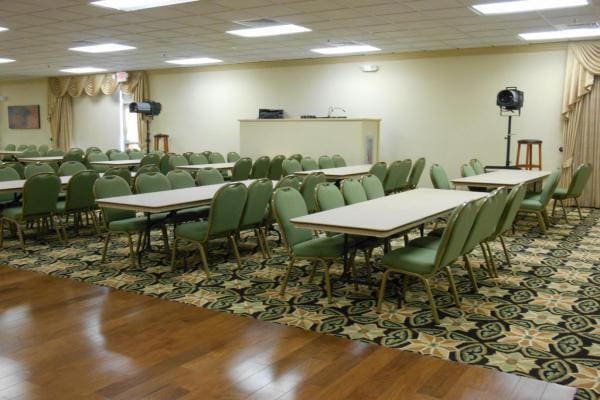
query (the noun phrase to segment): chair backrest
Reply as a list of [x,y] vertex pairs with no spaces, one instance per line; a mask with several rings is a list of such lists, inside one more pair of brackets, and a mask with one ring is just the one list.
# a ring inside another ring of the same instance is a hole
[[123,152],[117,151],[113,151],[108,156],[110,160],[128,160],[130,159],[128,154]]
[[83,150],[78,148],[70,148],[63,156],[63,162],[69,161],[73,161],[84,162],[85,160],[85,154]]
[[367,194],[360,181],[356,179],[346,179],[342,181],[341,188],[342,193],[346,203],[348,205],[366,201],[368,200]]
[[19,175],[20,179],[25,179],[25,169],[24,165],[19,162],[11,162],[2,164],[3,169],[4,168],[9,167],[15,170]]
[[195,181],[189,172],[182,170],[174,170],[168,172],[167,177],[170,183],[172,189],[178,189],[192,187],[196,186]]
[[299,191],[300,191],[301,183],[300,179],[297,176],[293,175],[289,175],[284,177],[279,180],[276,186],[276,189],[282,187],[291,187]]
[[169,180],[166,176],[159,172],[150,172],[139,175],[135,181],[135,188],[137,193],[147,193],[171,190],[171,185]]
[[267,178],[269,170],[270,162],[270,158],[267,156],[261,156],[253,163],[252,170],[250,175],[252,179],[258,179]]
[[[115,175],[105,175],[97,180],[96,181],[93,188],[94,196],[96,200],[104,198],[120,196],[131,195],[131,189],[129,184],[122,177]],[[117,209],[113,208],[106,208],[102,208],[104,222],[107,225],[114,221],[135,217],[135,211]]]
[[334,183],[330,182],[325,182],[317,185],[316,187],[315,194],[317,207],[319,211],[324,211],[345,206],[344,198],[338,187]]
[[285,159],[282,164],[283,174],[287,176],[287,175],[291,175],[295,173],[296,172],[302,171],[302,168],[300,162],[294,159]]
[[136,176],[139,175],[146,173],[153,172],[160,172],[160,170],[158,166],[153,164],[148,164],[139,168],[136,172]]
[[418,185],[426,164],[426,159],[422,157],[415,161],[411,170],[408,180],[408,186],[412,189],[417,188]]
[[268,174],[268,178],[272,180],[277,180],[281,179],[283,172],[282,164],[285,159],[285,155],[277,155],[270,161]]
[[195,154],[192,152],[184,152],[183,155],[188,160],[188,164],[190,159],[190,158],[192,154]]
[[[156,165],[158,168],[160,165],[160,159],[161,157],[157,154],[151,154],[153,153],[144,155],[140,162],[139,167],[142,167],[146,165]],[[129,154],[131,159],[131,154],[135,153],[133,152]]]
[[483,165],[480,160],[474,158],[470,160],[469,164],[472,168],[475,174],[478,175],[485,173],[485,169]]
[[[113,148],[108,150],[104,153],[111,159],[112,159],[111,156],[113,153],[121,153],[123,152],[119,149],[117,149]],[[129,152],[128,150],[127,152]],[[125,154],[127,154],[126,152]]]
[[252,182],[248,188],[248,194],[240,226],[244,228],[257,226],[263,223],[267,214],[267,211],[273,191],[273,185],[271,180],[264,178]]
[[203,151],[201,154],[205,156],[207,159],[208,160],[212,151]]
[[144,158],[145,156],[146,155],[142,152],[138,150],[133,150],[128,153],[128,156],[130,160],[135,160],[140,159],[140,160]]
[[385,178],[383,182],[384,190],[386,194],[392,193],[397,190],[399,185],[400,179],[403,173],[404,168],[403,167],[403,161],[395,161],[391,163],[386,172]]
[[360,181],[365,191],[368,200],[379,198],[385,196],[384,188],[382,183],[377,176],[370,174],[361,177]]
[[85,165],[83,163],[75,161],[66,161],[68,162],[63,162],[60,166],[58,170],[58,175],[61,176],[70,176],[74,175],[79,172],[84,171],[87,169]]
[[4,148],[4,150],[11,151],[16,151],[16,145],[14,144],[7,144]]
[[461,205],[454,210],[448,219],[446,227],[440,240],[440,244],[437,250],[434,271],[440,268],[447,266],[463,254],[462,251],[475,219],[480,205],[478,201],[472,201]]
[[341,155],[337,154],[332,156],[332,159],[335,167],[344,167],[347,165],[345,160]]
[[110,168],[109,166],[103,165],[95,165],[90,163],[92,162],[105,161],[109,161],[109,157],[105,154],[101,152],[91,152],[86,155],[86,160],[91,169],[95,170],[99,172],[104,172]]
[[432,184],[436,189],[447,189],[447,190],[451,189],[451,185],[446,173],[443,167],[438,164],[432,164],[430,171],[430,176]]
[[223,175],[216,169],[212,168],[204,168],[197,171],[196,179],[197,185],[202,186],[216,184],[223,183],[224,179]]
[[37,151],[37,145],[33,144],[29,144],[31,145],[28,145],[27,149],[30,150]]
[[19,144],[16,150],[18,151],[22,151],[27,150],[28,146],[29,145],[24,144],[20,144],[20,146]]
[[284,240],[287,245],[290,252],[293,252],[293,247],[298,244],[312,239],[313,235],[311,230],[294,227],[290,220],[297,217],[303,216],[308,214],[305,201],[299,191],[290,187],[281,187],[274,192],[271,203],[271,207],[274,212],[277,223],[281,229]]
[[252,161],[249,157],[244,157],[235,162],[234,166],[232,170],[231,181],[240,181],[249,179],[252,166]]
[[567,197],[580,197],[591,175],[592,171],[592,166],[590,163],[586,163],[580,165],[575,172],[573,176],[570,184],[567,191]]
[[381,182],[383,184],[385,180],[385,178],[387,171],[387,166],[386,162],[377,162],[370,167],[369,173],[377,177]]
[[49,148],[49,146],[45,144],[38,146],[38,151],[40,154],[40,156],[46,156],[48,152]]
[[159,164],[159,168],[160,172],[166,175],[169,172],[170,168],[170,158],[171,154],[165,154],[160,157]]
[[30,149],[26,149],[21,153],[20,157],[39,157],[40,155],[40,153],[36,150]]
[[560,168],[556,168],[547,179],[543,186],[542,190],[540,194],[540,201],[544,209],[548,204],[558,185],[560,177]]
[[400,162],[400,163],[398,180],[396,184],[396,191],[405,190],[408,186],[408,179],[411,169],[412,163],[412,159],[406,159]]
[[315,196],[315,190],[316,186],[320,183],[326,182],[326,176],[321,172],[315,172],[309,174],[303,179],[300,191],[301,191],[302,195],[304,198],[309,212],[313,212],[317,211],[317,206]]
[[90,147],[88,147],[85,151],[85,153],[86,155],[92,152],[101,152],[103,151],[99,148],[94,146]]
[[467,164],[463,164],[461,167],[461,176],[464,177],[468,177],[472,176],[477,175],[477,174],[471,165]]
[[323,155],[319,157],[318,161],[320,169],[324,169],[333,168],[335,167],[335,165],[331,157],[326,155]]
[[486,198],[482,200],[481,205],[476,214],[475,219],[466,240],[463,245],[462,255],[468,253],[474,249],[477,245],[495,235],[499,223],[503,212],[506,206],[506,201],[508,194],[507,189],[501,188],[495,190]]
[[[18,180],[22,179],[21,178],[16,170],[3,164],[0,168],[0,182]],[[0,202],[6,202],[11,201],[15,199],[15,193],[3,193],[5,194],[0,193]]]
[[299,162],[300,163],[303,157],[301,154],[297,153],[295,154],[293,154],[287,158],[289,159],[293,159]]
[[247,200],[248,192],[247,186],[240,182],[237,182],[225,185],[216,192],[211,203],[208,221],[208,235],[220,235],[232,233],[239,229],[244,208]]
[[310,171],[319,169],[319,167],[316,161],[310,157],[304,157],[301,161],[301,165],[303,170],[306,171]]
[[228,152],[227,155],[227,162],[234,162],[238,161],[241,157],[237,152]]
[[22,214],[24,218],[33,217],[33,216],[50,214],[55,212],[59,193],[61,189],[61,183],[60,178],[53,173],[38,173],[26,179],[23,189],[23,201]]
[[209,162],[207,158],[204,154],[198,153],[194,153],[189,156],[189,161],[191,165],[200,165],[209,164]]
[[49,156],[64,156],[64,151],[60,149],[49,149],[46,155]]
[[512,226],[522,202],[525,197],[527,190],[527,186],[522,183],[513,187],[507,197],[506,204],[497,226],[495,235],[500,235],[509,230]]
[[212,152],[209,157],[209,163],[213,164],[218,163],[225,163],[225,159],[221,153],[217,152]]
[[114,168],[110,168],[104,172],[104,176],[118,176],[120,177],[127,182],[128,185],[132,184],[131,183],[131,173],[127,168],[113,167]]
[[42,173],[46,173],[55,174],[54,170],[50,165],[46,163],[37,162],[32,164],[28,164],[25,168],[25,178],[27,179],[36,174]]
[[180,166],[185,165],[189,165],[189,161],[186,157],[182,155],[175,154],[169,156],[169,170],[173,170]]
[[93,189],[95,182],[99,178],[99,174],[97,171],[85,170],[76,173],[71,177],[67,185],[65,207],[65,211],[82,210],[90,210],[95,208],[95,199]]

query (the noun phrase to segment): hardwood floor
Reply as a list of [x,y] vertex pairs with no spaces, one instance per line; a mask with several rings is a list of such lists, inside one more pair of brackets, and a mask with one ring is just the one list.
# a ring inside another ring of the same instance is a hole
[[7,268],[0,266],[0,399],[286,399],[351,399],[372,400],[395,399],[539,399],[573,399],[575,389],[486,369],[343,339],[176,303]]

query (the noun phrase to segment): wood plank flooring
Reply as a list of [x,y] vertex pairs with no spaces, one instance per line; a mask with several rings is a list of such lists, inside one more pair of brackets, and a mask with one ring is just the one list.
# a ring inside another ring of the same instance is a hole
[[0,399],[215,399],[232,400],[357,399],[364,400],[409,399],[427,400],[440,399],[532,399],[557,400],[574,398],[575,389],[486,369],[343,339],[219,312],[42,275],[0,267]]

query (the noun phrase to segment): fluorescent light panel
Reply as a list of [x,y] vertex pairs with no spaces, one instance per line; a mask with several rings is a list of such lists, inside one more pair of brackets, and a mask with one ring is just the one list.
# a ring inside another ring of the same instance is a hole
[[281,25],[277,25],[253,28],[247,28],[235,30],[227,31],[228,34],[244,37],[261,37],[292,34],[308,32],[312,30],[298,25],[290,24],[283,24]]
[[74,67],[76,68],[71,68],[61,69],[60,72],[70,73],[75,74],[80,74],[93,73],[106,72],[106,69],[91,67]]
[[0,64],[7,63],[15,62],[15,60],[14,59],[6,58],[0,58]]
[[0,27],[0,32],[7,31],[10,29],[4,27]]
[[500,2],[474,5],[471,7],[480,14],[489,15],[517,13],[565,8],[584,6],[589,4],[588,0],[523,0],[519,1]]
[[570,39],[600,36],[600,28],[577,28],[575,29],[571,29],[551,31],[524,33],[519,34],[520,37],[525,40],[530,41],[554,40],[561,39]]
[[104,44],[98,44],[94,45],[84,46],[69,48],[69,50],[74,51],[90,53],[102,53],[123,51],[136,49],[135,47],[131,46],[124,45],[112,43],[106,43]]
[[191,58],[175,59],[166,61],[166,63],[174,64],[179,65],[197,65],[208,64],[219,63],[223,61],[219,59],[210,58],[206,57],[201,57],[199,58]]
[[326,55],[334,55],[356,53],[362,53],[367,52],[380,51],[381,49],[373,46],[367,45],[345,45],[343,46],[329,47],[312,49],[313,52]]
[[144,9],[168,6],[198,1],[196,0],[103,0],[99,1],[94,1],[89,4],[101,7],[116,9],[122,11],[135,11]]

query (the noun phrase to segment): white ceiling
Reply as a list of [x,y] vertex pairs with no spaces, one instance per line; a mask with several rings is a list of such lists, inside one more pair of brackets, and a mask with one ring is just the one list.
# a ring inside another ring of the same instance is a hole
[[[105,68],[111,71],[168,68],[174,67],[163,62],[167,59],[202,56],[219,58],[229,63],[308,58],[318,56],[309,49],[326,45],[328,41],[340,42],[357,41],[380,47],[384,53],[522,44],[517,33],[552,29],[569,24],[582,24],[600,21],[600,0],[584,7],[500,16],[480,16],[469,10],[468,5],[484,2],[474,0],[203,0],[182,5],[150,9],[134,12],[121,12],[89,5],[89,0],[0,0],[0,25],[11,29],[0,33],[0,57],[13,58],[18,62],[0,65],[0,79],[61,75],[57,70],[67,67],[91,66]],[[232,21],[269,18],[310,27],[313,32],[268,38],[241,38],[229,35],[225,31],[241,27]],[[71,52],[67,48],[82,44],[78,41],[97,43],[113,42],[136,46],[137,50],[116,53],[90,54]]]

